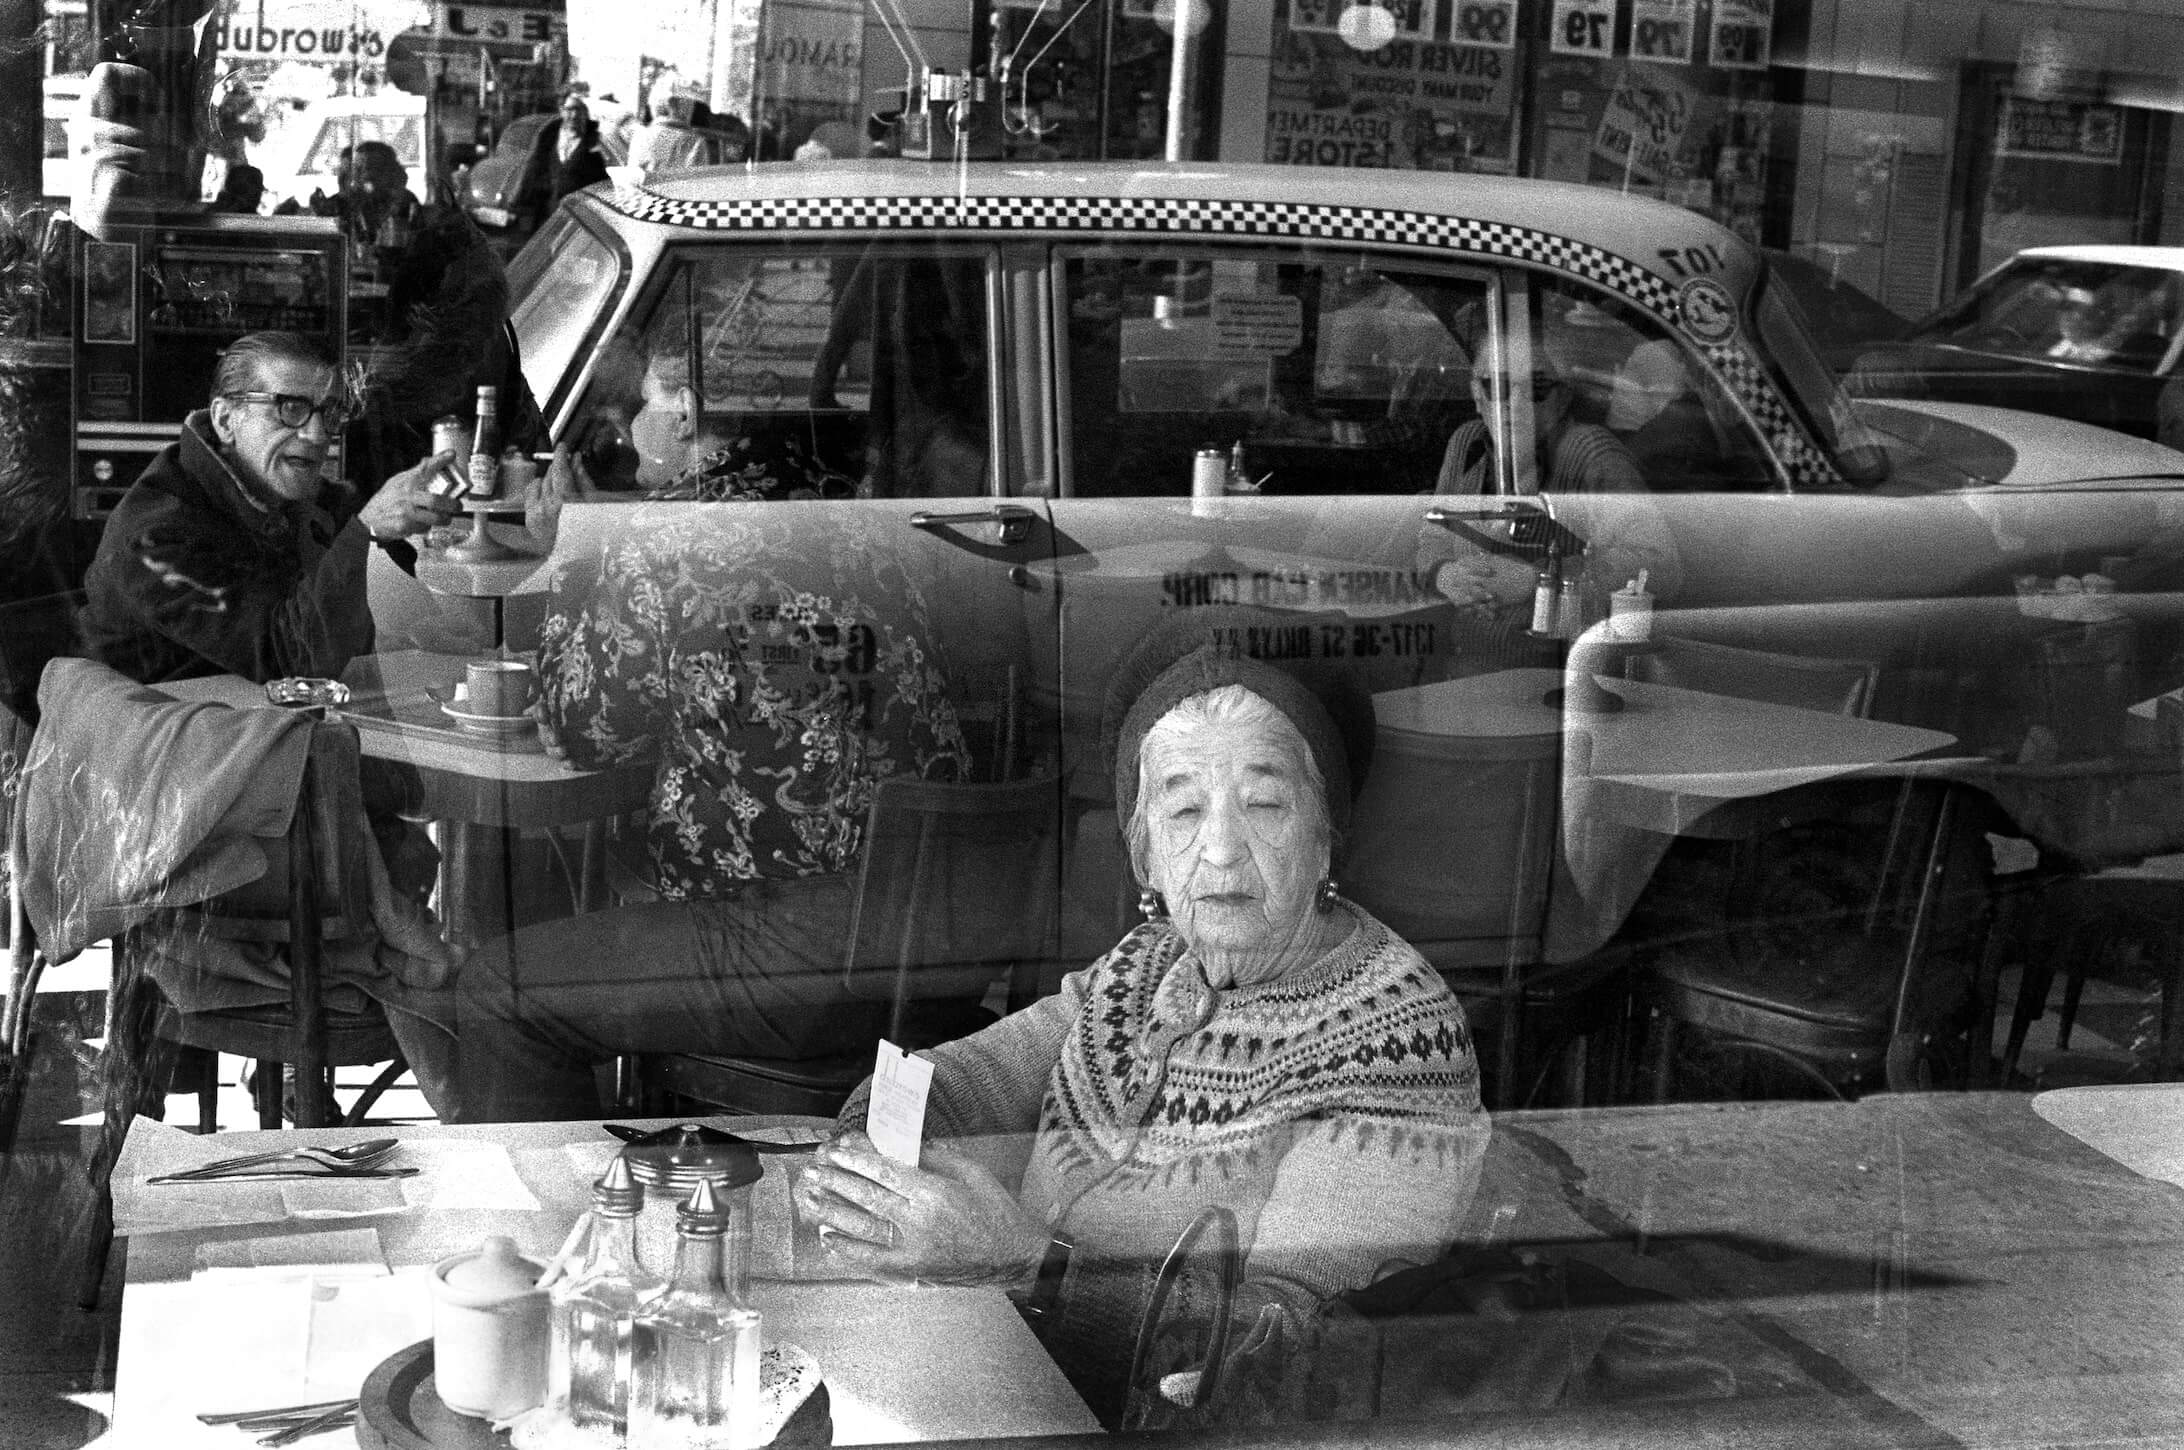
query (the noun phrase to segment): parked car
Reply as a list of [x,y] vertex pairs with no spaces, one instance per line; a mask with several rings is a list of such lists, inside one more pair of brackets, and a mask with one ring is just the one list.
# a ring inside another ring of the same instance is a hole
[[[2050,418],[1845,397],[1772,271],[1735,236],[1685,209],[1527,180],[1208,165],[924,166],[904,161],[712,171],[572,196],[512,263],[513,317],[532,391],[585,474],[556,546],[564,579],[599,575],[601,558],[763,515],[799,539],[884,538],[923,597],[930,649],[966,706],[1023,701],[1014,752],[1070,775],[1076,866],[1061,883],[1059,960],[1081,961],[1112,943],[1127,887],[1098,765],[1104,692],[1126,652],[1163,618],[1238,605],[1259,612],[1225,647],[1347,671],[1382,709],[1381,760],[1353,830],[1343,884],[1474,996],[1492,1003],[1504,961],[1587,961],[1639,918],[1672,834],[1629,827],[1605,807],[1632,784],[1592,773],[1587,700],[1628,656],[1600,623],[1614,593],[1652,603],[1652,634],[1869,670],[1857,705],[1925,766],[1855,743],[1828,759],[1710,759],[1693,799],[1838,784],[1856,830],[1887,821],[1896,786],[1939,757],[1974,762],[1981,828],[2083,858],[2071,824],[2131,817],[2150,839],[2184,845],[2184,822],[2136,818],[2089,775],[2021,790],[1988,765],[2078,759],[2119,737],[2126,707],[2173,685],[2184,538],[2167,494],[2184,457],[2090,428],[2055,449]],[[1557,398],[1633,461],[1644,487],[1593,493],[1551,474],[1531,447],[1491,452],[1482,493],[1440,492],[1451,439],[1478,417],[1525,438]],[[1426,728],[1411,691],[1498,678],[1517,724]],[[1437,588],[1441,560],[1513,560],[1522,598],[1459,608]],[[1889,1080],[1965,1024],[1962,996],[1945,993]],[[1534,576],[1560,572],[1570,597],[1535,615]],[[2121,619],[2137,643],[2114,657],[2094,623]],[[1871,950],[1860,909],[1830,919]],[[1545,876],[1519,864],[1535,846],[1554,858]],[[2113,597],[2050,611],[2051,594]],[[1538,671],[1569,686],[1543,697]]]
[[265,179],[264,210],[271,212],[287,201],[306,206],[315,192],[330,198],[340,193],[342,154],[365,140],[389,144],[408,174],[410,190],[423,197],[427,184],[427,118],[425,98],[389,88],[368,96],[333,97],[312,102],[291,114],[250,155]]
[[2041,247],[2018,253],[1911,328],[1899,341],[1867,351],[1856,362],[1846,385],[1859,396],[1914,398],[2012,408],[2090,423],[2149,439],[2157,436],[2157,398],[2184,356],[2184,247],[2102,246]]
[[[467,170],[457,199],[480,225],[494,231],[504,231],[516,225],[517,191],[545,128],[559,120],[555,112],[522,115],[510,121],[490,152]],[[623,166],[627,159],[626,131],[602,123],[599,134],[611,168]]]

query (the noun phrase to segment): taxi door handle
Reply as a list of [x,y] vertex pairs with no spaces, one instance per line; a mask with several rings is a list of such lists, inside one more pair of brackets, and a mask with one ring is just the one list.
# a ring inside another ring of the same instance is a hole
[[[1544,504],[1529,500],[1505,499],[1466,506],[1435,505],[1423,514],[1425,522],[1444,527],[1489,552],[1519,559],[1534,559],[1551,548],[1567,557],[1584,552],[1587,540],[1554,519]],[[1510,539],[1498,539],[1475,528],[1468,520],[1510,522]]]
[[984,509],[942,513],[921,510],[910,517],[911,527],[929,531],[935,531],[979,524],[999,524],[999,543],[1016,546],[1025,540],[1038,516],[1034,509],[1015,503],[998,503]]

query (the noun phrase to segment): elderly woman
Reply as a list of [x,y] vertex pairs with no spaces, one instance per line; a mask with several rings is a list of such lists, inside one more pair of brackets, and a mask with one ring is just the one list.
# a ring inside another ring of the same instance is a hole
[[1230,1350],[1275,1365],[1306,1342],[1320,1304],[1393,1268],[1435,1258],[1467,1207],[1488,1133],[1468,1029],[1457,1001],[1419,954],[1338,893],[1329,874],[1353,785],[1341,735],[1324,703],[1289,673],[1206,645],[1161,669],[1116,731],[1116,799],[1148,919],[1051,997],[971,1037],[936,1048],[922,1164],[912,1169],[877,1153],[861,1129],[867,1098],[860,1090],[798,1192],[836,1263],[873,1277],[1052,1291],[1076,1330],[1047,1342],[1090,1398],[1111,1388],[1154,1268],[1202,1209],[1218,1203],[1235,1213],[1244,1257]]

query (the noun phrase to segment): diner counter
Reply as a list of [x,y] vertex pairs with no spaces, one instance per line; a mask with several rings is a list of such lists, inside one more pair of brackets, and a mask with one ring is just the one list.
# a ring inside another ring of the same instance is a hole
[[[1721,1445],[2028,1445],[2184,1442],[2184,1191],[2184,1084],[2053,1093],[1878,1095],[1856,1102],[1706,1104],[1501,1114],[1459,1246],[1514,1250],[1515,1261],[1585,1264],[1636,1303],[1666,1301],[1717,1344],[1743,1345],[1704,1390],[1635,1404],[1595,1387],[1530,1405],[1484,1404],[1455,1416],[1440,1401],[1459,1390],[1434,1356],[1467,1338],[1504,1337],[1559,1312],[1576,1336],[1617,1302],[1528,1307],[1519,1320],[1493,1322],[1462,1312],[1422,1321],[1421,1337],[1390,1340],[1378,1420],[1252,1427],[1249,1443]],[[837,1285],[765,1285],[769,1324],[818,1355],[834,1394],[838,1441],[1025,1435],[1075,1440],[1090,1419],[998,1295]],[[191,1444],[195,1409],[305,1399],[276,1378],[280,1352],[244,1353],[266,1330],[233,1317],[189,1319],[192,1296],[233,1294],[195,1266],[269,1233],[265,1226],[133,1237],[115,1398],[119,1444]],[[570,1145],[604,1140],[587,1124],[401,1130],[405,1139],[472,1138],[502,1143],[542,1207],[527,1214],[394,1213],[374,1220],[389,1263],[417,1265],[499,1230],[535,1253],[552,1251],[582,1195]],[[199,1159],[273,1142],[357,1136],[356,1133],[229,1134],[186,1150]],[[141,1123],[123,1163],[141,1173],[161,1140],[186,1136]],[[291,1222],[283,1235],[337,1234],[360,1220]],[[1173,1444],[1234,1443],[1233,1436],[1173,1435]]]

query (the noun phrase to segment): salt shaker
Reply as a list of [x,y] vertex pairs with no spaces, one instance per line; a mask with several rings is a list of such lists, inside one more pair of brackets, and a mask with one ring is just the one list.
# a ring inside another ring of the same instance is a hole
[[754,1436],[759,1401],[760,1317],[745,1298],[733,1292],[725,1276],[726,1236],[733,1215],[708,1180],[701,1180],[677,1211],[677,1251],[668,1287],[638,1311],[633,1328],[629,1445],[635,1450],[743,1450]]

